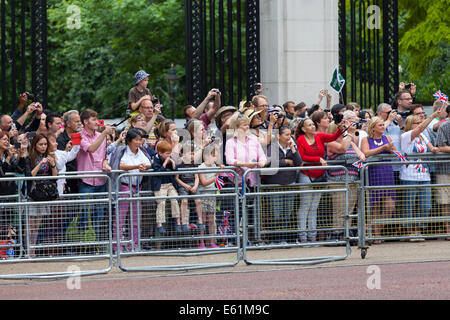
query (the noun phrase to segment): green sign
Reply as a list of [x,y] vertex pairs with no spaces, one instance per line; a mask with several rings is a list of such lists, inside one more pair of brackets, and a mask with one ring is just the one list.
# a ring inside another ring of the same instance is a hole
[[339,72],[339,67],[336,67],[334,70],[332,78],[330,82],[330,86],[338,93],[340,93],[345,85],[345,80]]

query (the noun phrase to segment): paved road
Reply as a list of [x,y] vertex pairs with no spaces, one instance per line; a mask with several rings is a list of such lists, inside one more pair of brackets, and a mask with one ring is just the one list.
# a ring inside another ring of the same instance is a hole
[[450,299],[450,262],[428,262],[425,263],[389,264],[377,266],[375,270],[368,270],[368,266],[353,266],[306,268],[295,270],[273,270],[230,273],[222,274],[184,275],[156,277],[143,274],[139,276],[128,277],[128,276],[97,279],[83,277],[78,290],[75,282],[70,280],[46,281],[29,281],[25,284],[14,284],[0,286],[0,296],[4,299],[114,299],[122,300],[133,299],[205,300],[209,299],[216,300],[230,299],[234,300],[325,299]]
[[[353,300],[382,299],[418,299],[423,300],[450,299],[450,266],[449,243],[444,241],[428,241],[422,244],[402,243],[398,242],[371,247],[365,260],[360,259],[360,251],[354,248],[351,255],[343,261],[311,266],[247,266],[241,262],[236,267],[185,272],[127,273],[114,269],[106,275],[83,277],[79,283],[75,280],[0,280],[0,296],[4,299],[29,299],[96,300],[110,299],[115,300],[195,300],[200,306],[203,300],[219,300],[221,304],[226,300],[314,300],[319,299],[334,300],[349,299]],[[262,255],[274,258],[276,254],[296,256],[304,249],[293,250],[259,251],[251,254]],[[18,273],[22,267],[27,267],[29,272],[42,268],[38,263],[3,265]],[[176,312],[186,303],[182,301],[176,301],[170,312]],[[312,249],[314,254],[330,249],[318,248]],[[143,262],[140,260],[130,260],[130,264]]]

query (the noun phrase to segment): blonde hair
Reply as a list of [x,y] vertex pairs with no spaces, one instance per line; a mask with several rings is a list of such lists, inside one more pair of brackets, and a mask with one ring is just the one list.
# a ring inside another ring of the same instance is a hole
[[145,120],[145,116],[142,114],[141,113],[134,115],[131,119],[131,123],[133,123],[133,124],[140,120]]
[[237,130],[242,124],[246,122],[249,124],[250,124],[250,119],[246,116],[243,114],[239,112],[232,116],[233,117],[230,122],[230,129],[233,129],[234,131],[234,137],[238,136],[237,135]]
[[367,131],[368,135],[370,138],[374,138],[374,129],[377,124],[379,121],[383,121],[380,117],[376,116],[377,117],[373,117],[368,123],[368,126]]
[[404,126],[404,132],[407,132],[411,130],[412,126],[416,121],[420,121],[420,120],[419,116],[415,115],[411,115],[406,118]]
[[187,129],[192,137],[194,137],[194,131],[197,127],[202,126],[203,128],[203,122],[200,120],[192,120],[190,124],[188,125]]

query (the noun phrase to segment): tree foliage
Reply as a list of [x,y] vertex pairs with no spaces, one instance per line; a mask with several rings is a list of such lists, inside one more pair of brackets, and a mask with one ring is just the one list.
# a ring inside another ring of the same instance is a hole
[[[49,22],[48,51],[49,77],[49,108],[59,110],[94,108],[103,117],[121,117],[125,113],[128,92],[133,85],[133,74],[142,68],[151,74],[149,86],[153,94],[157,95],[163,103],[167,101],[167,84],[164,78],[173,63],[179,76],[184,76],[184,15],[183,0],[118,0],[60,1],[49,1],[48,18]],[[73,14],[70,5],[79,7],[79,28],[70,28],[70,20]],[[179,88],[177,100],[180,104],[184,103],[184,88]]]
[[449,93],[450,85],[450,71],[448,68],[448,63],[450,55],[450,25],[448,17],[450,13],[450,0],[399,0],[399,10],[401,14],[399,24],[399,49],[401,56],[401,65],[404,71],[401,76],[401,80],[408,82],[415,82],[418,86],[419,90],[418,95],[419,100],[423,100],[428,101],[432,99],[433,90],[439,89],[445,92]]

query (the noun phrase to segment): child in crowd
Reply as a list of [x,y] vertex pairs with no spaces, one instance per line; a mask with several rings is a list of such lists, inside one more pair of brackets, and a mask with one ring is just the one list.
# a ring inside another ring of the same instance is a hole
[[[155,172],[161,172],[176,171],[177,167],[174,161],[170,158],[172,151],[172,145],[166,141],[160,141],[156,147],[157,155],[155,155],[152,167]],[[179,186],[175,179],[175,175],[162,175],[160,176],[152,176],[151,183],[151,189],[156,197],[171,196],[178,196],[177,190]],[[159,234],[164,234],[165,230],[163,225],[166,221],[165,212],[165,199],[157,200],[156,223],[156,229]],[[182,232],[180,217],[180,209],[176,199],[171,200],[172,217],[176,219],[176,225],[175,232]]]
[[132,116],[138,113],[139,106],[143,100],[148,98],[151,99],[151,91],[147,88],[150,75],[143,70],[139,70],[134,76],[135,87],[131,88],[129,92],[128,99],[128,106],[132,113]]
[[[199,167],[194,163],[195,151],[195,147],[194,143],[189,143],[184,146],[182,156],[182,163],[177,167],[180,173],[176,177],[176,182],[179,184],[178,195],[196,195],[199,185],[199,175],[192,172],[191,169]],[[188,209],[188,199],[181,199],[181,220],[183,233],[190,231]],[[202,209],[202,203],[200,199],[195,199],[195,203],[197,211],[198,219],[197,228],[202,231],[206,230],[203,224]]]
[[[203,220],[207,222],[209,235],[216,235],[216,198],[212,197],[207,197],[209,198],[202,199],[202,210]],[[217,190],[215,185],[215,181],[219,174],[220,173],[205,173],[203,174],[199,174],[200,185],[199,190],[200,194],[216,194]],[[205,152],[204,157],[205,161],[198,168],[207,169],[213,169],[217,168],[216,162],[215,149],[211,149],[211,152]],[[210,242],[209,245],[212,248],[217,248],[216,241],[215,239],[209,239]],[[205,248],[205,245],[202,238],[200,241],[199,248]],[[224,166],[220,164],[220,169],[224,169]]]

